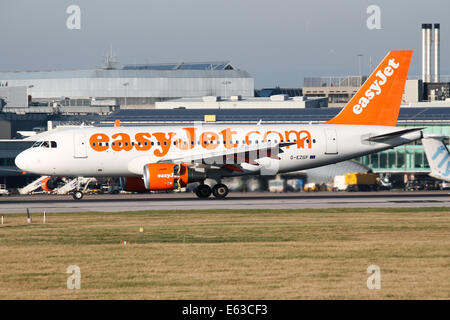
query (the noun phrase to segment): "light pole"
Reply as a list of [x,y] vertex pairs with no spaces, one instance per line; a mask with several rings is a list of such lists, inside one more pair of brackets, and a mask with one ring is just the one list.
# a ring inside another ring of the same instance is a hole
[[358,85],[360,86],[362,85],[362,81],[361,68],[361,59],[363,56],[363,54],[359,54],[357,55],[358,57],[358,75],[360,84]]
[[126,90],[125,99],[125,105],[127,105],[127,100],[128,90],[129,82],[125,82],[127,83],[123,83],[123,87],[124,86]]
[[361,59],[363,56],[363,54],[357,54],[358,60],[358,75],[361,76]]
[[33,85],[28,85],[28,89],[31,89],[28,91],[30,91],[29,97],[31,97],[30,101],[28,101],[29,106],[30,105],[32,101],[32,91],[30,90],[35,86]]

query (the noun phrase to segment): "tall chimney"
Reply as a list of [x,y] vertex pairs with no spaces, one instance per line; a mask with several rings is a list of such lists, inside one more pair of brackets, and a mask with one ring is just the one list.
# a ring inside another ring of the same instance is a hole
[[436,82],[436,83],[440,81],[439,76],[440,78],[440,71],[439,73],[440,65],[440,24],[435,22],[434,27],[434,82]]
[[422,24],[422,81],[425,82],[426,80],[426,32],[427,24]]
[[431,50],[432,46],[431,42],[432,42],[431,36],[432,32],[432,24],[427,24],[426,33],[426,77],[425,82],[431,82]]

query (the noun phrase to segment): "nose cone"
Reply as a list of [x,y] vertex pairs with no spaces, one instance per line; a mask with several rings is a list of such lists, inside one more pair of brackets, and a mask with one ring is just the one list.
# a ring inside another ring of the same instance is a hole
[[15,159],[15,163],[18,168],[24,171],[28,171],[27,165],[27,161],[26,152],[24,151],[25,152],[21,152]]

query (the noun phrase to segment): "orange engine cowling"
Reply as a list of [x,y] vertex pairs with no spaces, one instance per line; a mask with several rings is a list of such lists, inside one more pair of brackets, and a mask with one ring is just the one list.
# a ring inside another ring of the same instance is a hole
[[41,186],[42,190],[49,192],[56,188],[58,180],[54,178],[50,177],[47,177],[41,181]]
[[152,163],[144,166],[143,177],[145,188],[149,190],[170,190],[185,187],[189,183],[199,181],[205,178],[204,173],[199,173],[190,168],[190,165],[183,164],[163,163]]
[[125,183],[124,190],[132,192],[145,192],[146,190],[143,179],[140,177],[126,177],[125,179]]

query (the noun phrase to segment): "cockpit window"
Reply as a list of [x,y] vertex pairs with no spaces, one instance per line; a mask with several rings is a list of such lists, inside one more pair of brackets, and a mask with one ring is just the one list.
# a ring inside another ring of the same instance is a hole
[[57,143],[54,141],[36,141],[32,146],[32,148],[38,148],[36,147],[47,148],[57,148]]

